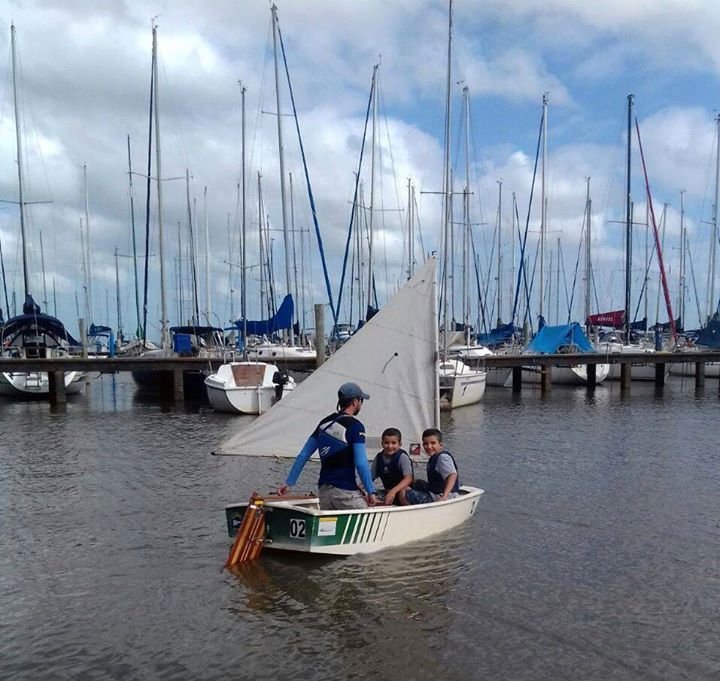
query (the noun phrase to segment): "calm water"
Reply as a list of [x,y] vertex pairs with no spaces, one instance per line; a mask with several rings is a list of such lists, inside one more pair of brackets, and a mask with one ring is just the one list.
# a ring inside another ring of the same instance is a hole
[[[242,421],[197,405],[178,409],[138,398],[129,379],[94,379],[87,394],[68,403],[66,413],[51,413],[47,404],[0,401],[0,679],[142,679],[347,678],[562,680],[719,679],[720,673],[720,474],[717,382],[708,380],[704,393],[674,380],[658,395],[653,387],[633,384],[630,397],[622,397],[617,386],[601,386],[594,394],[556,388],[548,399],[529,391],[516,400],[505,390],[488,391],[484,404],[457,411],[442,424],[465,479],[487,489],[476,516],[457,531],[434,540],[370,556],[335,559],[278,556],[267,551],[239,577],[220,570],[228,551],[222,506],[282,480],[290,463],[210,456],[209,451]],[[305,472],[299,488],[312,486],[315,471]]]

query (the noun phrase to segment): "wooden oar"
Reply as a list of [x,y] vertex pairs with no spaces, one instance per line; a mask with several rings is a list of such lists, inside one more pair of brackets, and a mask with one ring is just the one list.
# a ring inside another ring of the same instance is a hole
[[265,518],[267,510],[264,502],[282,501],[305,500],[315,495],[283,495],[271,494],[262,496],[254,492],[251,496],[241,523],[237,530],[237,534],[224,567],[231,568],[238,564],[253,560],[260,555],[264,543],[266,527]]
[[[259,555],[264,537],[265,525],[265,516],[266,510],[261,502],[256,504],[256,495],[252,494],[235,539],[224,567],[229,568],[248,560],[250,555],[254,558]],[[261,537],[260,542],[256,540]]]

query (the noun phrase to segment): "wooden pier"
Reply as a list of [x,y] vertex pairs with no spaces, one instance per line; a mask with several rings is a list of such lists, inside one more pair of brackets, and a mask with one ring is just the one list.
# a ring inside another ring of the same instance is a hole
[[[478,364],[485,367],[511,368],[513,372],[513,391],[520,392],[523,367],[536,367],[541,370],[541,390],[549,390],[553,367],[568,367],[580,365],[588,365],[588,388],[595,388],[595,365],[600,364],[621,364],[621,387],[629,389],[632,365],[655,364],[655,384],[661,386],[665,383],[666,365],[671,364],[693,364],[695,368],[695,384],[699,387],[705,384],[705,363],[720,363],[720,351],[707,351],[687,352],[583,353],[533,354],[513,354],[485,356]],[[173,373],[173,395],[176,400],[184,400],[183,373],[187,371],[196,372],[214,370],[225,361],[220,358],[200,358],[94,357],[90,358],[67,357],[50,359],[30,359],[0,358],[0,372],[48,372],[50,386],[50,402],[66,402],[65,388],[62,374],[67,371],[82,371],[88,373],[114,373],[141,370]]]
[[660,386],[664,385],[666,376],[666,365],[671,364],[692,364],[695,368],[695,383],[698,387],[705,384],[705,364],[720,362],[720,351],[714,350],[705,351],[658,351],[654,352],[592,353],[520,354],[493,355],[484,357],[478,362],[478,366],[504,368],[511,368],[513,372],[512,388],[515,393],[521,390],[521,379],[523,368],[536,367],[540,369],[541,377],[541,390],[545,391],[550,390],[552,367],[569,367],[581,365],[587,365],[587,387],[591,389],[595,387],[596,364],[619,364],[621,368],[621,387],[628,390],[630,386],[632,365],[655,365],[655,385]]

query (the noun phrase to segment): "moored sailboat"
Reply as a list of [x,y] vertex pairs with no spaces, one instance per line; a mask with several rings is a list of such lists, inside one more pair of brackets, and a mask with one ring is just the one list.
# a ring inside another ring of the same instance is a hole
[[[15,26],[11,24],[12,74],[18,174],[18,203],[20,219],[23,273],[25,297],[22,314],[8,319],[0,329],[0,345],[3,357],[28,359],[64,357],[68,355],[72,346],[79,347],[79,343],[72,338],[60,320],[42,312],[40,306],[36,304],[30,292],[25,209],[22,142],[16,72],[16,49]],[[50,381],[47,372],[0,372],[0,394],[12,396],[47,396],[50,391]],[[63,373],[66,393],[76,393],[82,390],[85,374],[78,370]]]

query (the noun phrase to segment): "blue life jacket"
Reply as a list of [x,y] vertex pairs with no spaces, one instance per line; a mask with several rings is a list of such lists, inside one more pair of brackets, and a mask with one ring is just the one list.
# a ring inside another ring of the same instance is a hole
[[375,470],[376,474],[382,481],[385,490],[388,491],[397,485],[401,481],[404,476],[400,467],[400,458],[404,453],[407,457],[405,450],[399,449],[391,458],[386,465],[382,452],[378,453],[375,459]]
[[318,443],[318,450],[321,462],[321,467],[318,485],[331,485],[338,488],[348,490],[358,490],[356,479],[353,449],[353,445],[347,442],[346,433],[348,427],[359,422],[354,417],[343,413],[334,413],[322,420],[318,425],[314,434]]
[[[457,472],[458,468],[453,455],[445,449],[442,452],[430,457],[427,463],[427,473],[429,489],[430,492],[437,495],[442,495],[445,488],[445,480],[440,473],[436,471],[437,462],[441,454],[447,454],[452,460]],[[460,487],[459,480],[459,471],[455,481],[451,493],[457,493]]]

